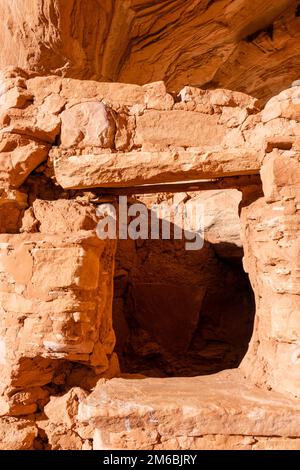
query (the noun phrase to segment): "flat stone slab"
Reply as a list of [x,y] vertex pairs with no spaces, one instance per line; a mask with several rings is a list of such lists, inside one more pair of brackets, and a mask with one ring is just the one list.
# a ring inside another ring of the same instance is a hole
[[95,155],[65,156],[56,158],[54,162],[54,171],[57,182],[65,189],[77,189],[101,187],[125,187],[145,184],[181,182],[230,176],[258,174],[261,166],[262,154],[252,149],[235,149],[233,150],[220,150],[203,152],[199,150],[151,152],[107,153]]
[[80,422],[88,424],[94,431],[94,447],[98,449],[139,449],[232,448],[256,448],[262,440],[265,447],[273,448],[284,441],[289,448],[300,447],[300,403],[272,391],[264,391],[245,380],[238,369],[207,376],[187,378],[118,378],[107,381],[100,381],[94,391],[80,404],[78,418]]

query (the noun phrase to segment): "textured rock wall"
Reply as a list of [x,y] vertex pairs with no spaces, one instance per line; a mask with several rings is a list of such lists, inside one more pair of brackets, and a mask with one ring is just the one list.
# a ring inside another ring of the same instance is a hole
[[[245,263],[256,297],[257,319],[252,345],[243,365],[244,374],[256,383],[294,396],[298,394],[298,334],[297,329],[299,286],[297,281],[298,269],[297,233],[299,222],[299,87],[290,88],[273,99],[262,109],[257,100],[241,93],[222,90],[206,91],[186,86],[176,98],[168,94],[162,81],[144,86],[82,81],[51,76],[41,77],[16,69],[4,69],[1,76],[0,130],[1,232],[0,238],[1,354],[2,361],[0,413],[0,430],[3,434],[3,448],[90,448],[93,439],[95,448],[102,445],[78,407],[97,383],[101,391],[102,379],[119,375],[117,356],[113,353],[115,340],[112,325],[113,278],[115,241],[100,241],[95,234],[97,205],[116,199],[104,194],[108,186],[127,187],[133,184],[235,176],[235,182],[244,196],[238,206],[243,207],[243,242],[245,249]],[[240,244],[235,228],[223,233],[209,222],[206,242],[219,246],[218,257],[224,257],[224,244]],[[145,262],[142,243],[139,248],[142,254],[130,275],[138,284],[143,273],[151,268],[158,280],[157,263]],[[250,205],[260,194],[260,187],[239,187],[239,175],[258,175],[261,170],[264,197]],[[147,437],[143,445],[133,436],[130,444],[148,448],[160,441],[157,433],[153,444]],[[277,435],[288,439],[299,437],[292,427]],[[261,436],[267,441],[275,434],[273,426],[263,429]],[[183,278],[188,268],[183,265],[179,278],[169,273],[173,283]],[[200,283],[197,262],[191,270],[195,272],[195,284]],[[232,440],[224,430],[218,439],[223,442]],[[234,210],[229,212],[230,225],[237,214],[237,201]],[[214,254],[211,258],[216,270],[212,279],[220,272]],[[246,435],[254,437],[258,432],[255,426]],[[189,441],[191,446],[201,446],[200,441]],[[241,436],[243,432],[234,428],[234,436]],[[207,245],[207,256],[212,255],[212,248]],[[280,402],[275,415],[283,411]],[[176,442],[178,449],[186,444]],[[14,445],[11,430],[16,434]],[[203,446],[210,445],[211,437]]]
[[[112,354],[114,344],[113,331],[107,326],[111,324],[111,311],[109,307],[112,292],[113,247],[98,239],[93,232],[84,231],[64,235],[60,233],[53,234],[42,232],[34,234],[10,235],[1,235],[1,345],[4,374],[1,378],[1,385],[17,387],[40,386],[51,382],[57,361],[64,359],[94,366],[100,373],[108,368],[107,354]],[[53,359],[40,362],[39,366],[33,364],[37,358]],[[105,269],[105,264],[111,265],[110,270]],[[7,382],[4,375],[8,376]]]
[[[271,388],[299,397],[300,373],[299,361],[300,353],[299,326],[300,300],[299,272],[300,264],[300,242],[299,238],[300,218],[299,212],[300,206],[300,176],[299,141],[296,139],[293,150],[273,150],[265,159],[261,171],[264,193],[264,197],[242,211],[243,237],[245,253],[244,266],[250,277],[256,297],[256,327],[250,350],[244,362],[244,366],[250,377]],[[286,109],[292,112],[299,108],[300,104],[299,92],[293,89],[282,93],[270,101],[267,107],[267,118],[280,119]],[[299,114],[294,112],[293,118],[299,119]]]
[[[64,79],[57,77],[33,77],[17,70],[5,70],[2,75],[1,154],[4,164],[1,178],[7,187],[18,188],[32,171],[49,157],[47,174],[66,189],[79,189],[110,186],[129,186],[135,184],[175,181],[259,173],[268,135],[274,136],[280,129],[269,128],[269,123],[262,124],[258,100],[241,93],[220,90],[208,91],[185,87],[179,95],[177,103],[166,91],[165,85],[161,82],[143,86],[123,85]],[[286,132],[293,136],[300,131],[293,121],[286,120]],[[6,158],[9,154],[13,156],[12,162]]]
[[3,46],[1,55],[0,66],[14,65],[35,70],[43,74],[59,74],[74,78],[144,84],[152,81],[165,80],[169,89],[177,91],[186,85],[215,88],[220,87],[243,91],[264,99],[269,98],[288,86],[294,80],[299,78],[299,2],[295,0],[223,0],[219,1],[201,0],[160,0],[152,3],[141,0],[33,0],[2,0],[0,7],[0,41]]
[[51,79],[45,105],[35,102],[36,97],[28,89],[26,84],[27,74],[20,70],[3,73],[1,83],[1,239],[0,243],[1,353],[0,407],[2,440],[1,448],[45,448],[44,433],[37,421],[50,397],[68,389],[68,379],[72,385],[80,383],[88,389],[97,377],[118,373],[118,361],[114,353],[115,337],[112,327],[112,310],[114,259],[116,244],[114,240],[101,241],[94,232],[97,222],[96,207],[83,195],[66,192],[52,183],[48,176],[41,172],[31,173],[48,158],[49,151],[61,133],[61,120],[58,114],[65,107],[60,97],[53,91]]

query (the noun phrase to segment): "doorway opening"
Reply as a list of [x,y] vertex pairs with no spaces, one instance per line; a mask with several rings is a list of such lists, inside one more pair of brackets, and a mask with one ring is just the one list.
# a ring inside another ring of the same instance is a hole
[[[187,203],[192,197],[200,197],[205,200],[209,223],[209,229],[202,250],[186,251],[184,240],[119,240],[116,259],[115,288],[113,314],[113,323],[117,339],[116,350],[123,373],[138,374],[153,377],[189,376],[208,375],[224,370],[238,367],[246,352],[252,335],[255,309],[253,292],[247,275],[243,269],[242,262],[243,250],[236,233],[239,229],[239,207],[241,195],[236,189],[222,191],[206,191],[190,194],[186,198]],[[220,227],[220,220],[216,221],[216,217],[223,217],[224,233]],[[161,194],[151,195],[152,200],[162,198]],[[220,213],[216,216],[216,207],[220,204]],[[167,195],[163,197],[169,198],[175,195]],[[226,207],[221,205],[226,200]],[[215,218],[212,222],[212,213]]]

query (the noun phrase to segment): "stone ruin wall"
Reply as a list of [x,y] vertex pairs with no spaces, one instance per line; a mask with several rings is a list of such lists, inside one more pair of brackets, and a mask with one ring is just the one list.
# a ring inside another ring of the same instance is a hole
[[[111,186],[122,188],[135,185],[230,177],[242,194],[230,216],[240,207],[245,271],[249,274],[256,301],[255,327],[249,349],[239,369],[249,381],[265,390],[280,392],[291,399],[299,396],[300,379],[299,358],[299,222],[300,87],[289,88],[273,98],[263,108],[257,99],[241,93],[218,89],[210,92],[187,86],[176,96],[168,93],[162,81],[143,86],[83,81],[52,76],[43,77],[15,68],[7,68],[1,72],[1,133],[0,137],[1,193],[0,219],[1,283],[1,437],[2,447],[24,449],[34,448],[71,449],[132,446],[160,448],[150,431],[141,439],[140,432],[121,438],[116,430],[107,433],[114,438],[103,438],[104,412],[94,407],[91,389],[97,385],[100,395],[106,380],[120,375],[112,322],[113,284],[116,241],[99,241],[95,231],[97,222],[96,209],[98,205],[115,199],[104,191]],[[201,441],[186,442],[176,438],[174,442],[165,436],[165,448],[201,447]],[[211,437],[202,444],[226,446],[222,437],[218,445]],[[286,438],[300,438],[294,429],[286,431]],[[236,228],[233,232],[234,244],[241,244]],[[244,439],[239,432],[235,430],[236,439]],[[126,262],[126,248],[121,263]],[[263,197],[259,180],[259,173],[262,181]]]

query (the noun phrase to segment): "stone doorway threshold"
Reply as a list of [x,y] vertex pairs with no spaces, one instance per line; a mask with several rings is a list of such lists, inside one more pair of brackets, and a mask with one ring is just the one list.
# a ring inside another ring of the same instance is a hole
[[80,421],[94,431],[94,450],[110,449],[145,449],[150,450],[171,449],[232,449],[236,450],[283,449],[300,449],[300,403],[275,392],[262,390],[245,380],[238,369],[207,376],[184,378],[116,378],[109,381],[102,380],[88,398],[80,404],[78,417]]

